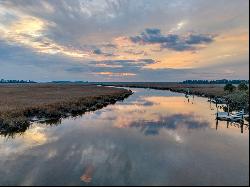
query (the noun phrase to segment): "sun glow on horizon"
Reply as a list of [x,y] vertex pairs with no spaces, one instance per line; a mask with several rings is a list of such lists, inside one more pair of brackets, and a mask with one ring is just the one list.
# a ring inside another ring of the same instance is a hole
[[[11,50],[12,46],[27,52],[26,57],[22,52],[11,57],[17,57],[20,62],[24,61],[31,67],[37,65],[40,70],[39,61],[43,61],[52,65],[59,64],[57,77],[61,74],[74,78],[83,76],[82,72],[96,80],[97,74],[108,78],[117,77],[133,80],[147,78],[151,81],[150,77],[161,80],[169,70],[176,72],[180,70],[186,70],[186,77],[192,76],[189,70],[196,71],[210,67],[216,72],[218,66],[224,67],[225,72],[235,72],[234,76],[248,76],[246,70],[249,66],[249,17],[243,2],[239,3],[229,1],[233,6],[225,6],[224,12],[208,2],[213,9],[207,9],[206,4],[188,1],[174,6],[180,11],[175,10],[169,1],[164,4],[160,0],[154,4],[150,1],[136,4],[140,1],[127,1],[123,3],[116,1],[104,1],[103,7],[97,1],[85,2],[79,1],[79,6],[70,2],[58,5],[48,1],[33,3],[29,5],[20,0],[18,5],[10,1],[0,2],[0,50]],[[14,63],[5,56],[1,60],[5,63],[5,67],[16,66],[15,61]],[[233,63],[241,65],[236,70]],[[219,75],[223,78],[229,74],[225,73]],[[46,65],[42,71],[46,74]],[[70,71],[79,68],[79,71]],[[13,67],[7,70],[12,71]],[[194,9],[190,10],[193,5]],[[180,79],[184,79],[178,75]]]

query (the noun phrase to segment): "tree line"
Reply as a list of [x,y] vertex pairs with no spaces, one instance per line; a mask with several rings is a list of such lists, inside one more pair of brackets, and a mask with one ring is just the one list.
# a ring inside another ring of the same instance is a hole
[[10,80],[0,79],[0,83],[37,83],[37,82],[29,80]]
[[224,79],[220,80],[186,80],[180,83],[187,84],[238,84],[242,83],[249,84],[249,80],[231,80]]

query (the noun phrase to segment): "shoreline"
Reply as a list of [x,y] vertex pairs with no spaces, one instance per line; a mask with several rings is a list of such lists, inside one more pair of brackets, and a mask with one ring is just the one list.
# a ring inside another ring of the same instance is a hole
[[[154,90],[165,90],[179,93],[188,94],[204,97],[211,98],[219,97],[223,97],[223,92],[225,91],[220,90],[217,92],[216,90],[211,92],[209,91],[208,90],[212,88],[213,89],[217,89],[221,87],[214,85],[193,85],[188,84],[170,83],[163,83],[162,86],[159,82],[159,84],[149,83],[150,84],[145,83],[139,84],[141,83],[136,84],[136,83],[127,84],[129,83],[123,84],[117,84],[102,83],[96,85],[108,86],[133,88],[156,89]],[[199,91],[200,88],[202,88],[202,86],[204,86],[204,88],[209,92],[203,91]]]
[[[0,135],[11,135],[17,133],[21,133],[27,130],[33,122],[39,122],[49,124],[57,124],[61,119],[66,118],[72,116],[78,116],[90,111],[95,111],[103,108],[111,104],[115,104],[118,101],[122,101],[134,93],[130,90],[114,88],[109,93],[101,95],[95,96],[95,93],[93,93],[93,96],[82,96],[77,99],[68,101],[64,101],[50,104],[45,104],[40,106],[34,107],[30,107],[25,109],[21,109],[14,111],[8,111],[4,113],[0,113]],[[112,91],[116,91],[113,94]]]
[[[249,107],[243,106],[245,107],[242,107],[242,103],[247,103],[249,106],[249,102],[250,101],[245,98],[241,98],[240,100],[237,98],[229,98],[230,94],[229,94],[224,91],[224,87],[223,87],[219,85],[214,85],[192,84],[170,83],[123,83],[125,84],[119,83],[103,83],[100,85],[105,86],[123,87],[132,88],[142,88],[147,89],[164,90],[191,95],[195,95],[195,96],[208,98],[210,100],[214,100],[218,102],[218,104],[228,104],[230,105],[230,109],[235,110],[239,110],[245,109],[246,112],[249,112]],[[236,94],[237,96],[237,91]]]

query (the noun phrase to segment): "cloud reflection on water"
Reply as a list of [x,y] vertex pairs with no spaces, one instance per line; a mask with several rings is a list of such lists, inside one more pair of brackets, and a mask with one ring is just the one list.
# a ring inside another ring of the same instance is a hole
[[208,104],[204,98],[195,98],[192,104],[187,102],[182,94],[175,94],[165,91],[146,90],[138,89],[136,93],[123,102],[111,105],[101,110],[85,114],[82,117],[63,119],[61,125],[48,127],[44,124],[38,124],[33,126],[21,135],[7,141],[1,137],[0,146],[0,185],[71,185],[148,185],[180,185],[187,184],[194,185],[209,184],[214,185],[219,184],[247,184],[249,180],[249,149],[249,137],[244,133],[241,137],[236,129],[222,129],[224,124],[220,124],[220,133],[214,129],[214,118]]
[[190,115],[179,114],[175,114],[175,115],[165,117],[161,117],[159,121],[155,122],[156,121],[143,121],[135,122],[130,125],[130,127],[134,127],[137,128],[146,135],[158,135],[160,130],[163,129],[168,129],[172,130],[181,129],[202,129],[207,128],[209,127],[209,123],[204,121],[205,122],[196,120],[194,116],[190,114]]

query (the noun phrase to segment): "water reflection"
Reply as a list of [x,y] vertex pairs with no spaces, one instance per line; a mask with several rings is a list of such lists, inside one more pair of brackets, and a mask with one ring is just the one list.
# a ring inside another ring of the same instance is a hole
[[[38,123],[30,122],[26,124],[17,128],[9,128],[9,126],[4,127],[4,125],[2,128],[0,132],[0,136],[7,138],[7,139],[12,138],[14,139],[15,138],[19,136],[23,136],[24,135],[26,131],[28,131],[33,124],[37,125],[36,124]],[[57,118],[59,119],[53,119],[40,121],[39,123],[49,127],[50,126],[56,126],[61,124],[63,119],[61,118]]]
[[130,127],[134,127],[137,128],[146,135],[158,135],[160,130],[163,129],[168,129],[172,130],[181,129],[198,129],[207,128],[209,127],[209,123],[205,121],[198,121],[195,117],[194,115],[190,114],[189,115],[185,114],[177,114],[173,115],[164,117],[160,117],[159,121],[138,121],[131,124],[130,123]]
[[88,183],[90,183],[92,180],[92,174],[94,170],[93,166],[92,165],[88,165],[85,170],[84,173],[80,178],[83,182]]
[[215,111],[211,110],[214,106],[209,104],[205,98],[194,97],[188,102],[184,95],[165,91],[135,89],[135,94],[124,101],[95,112],[90,112],[80,117],[72,117],[65,119],[55,125],[39,124],[35,123],[21,135],[17,134],[13,137],[0,137],[0,185],[247,185],[249,181],[249,131],[244,129],[241,135],[238,124],[223,122],[215,120]]
[[[225,125],[226,122],[226,128],[228,129],[234,127],[232,128],[237,128],[241,130],[239,131],[243,134],[246,130],[247,131],[249,132],[249,124],[244,123],[240,123],[227,121],[225,122],[223,122],[222,125]],[[217,118],[216,121],[216,130],[220,129],[219,128],[219,124],[220,122]]]

